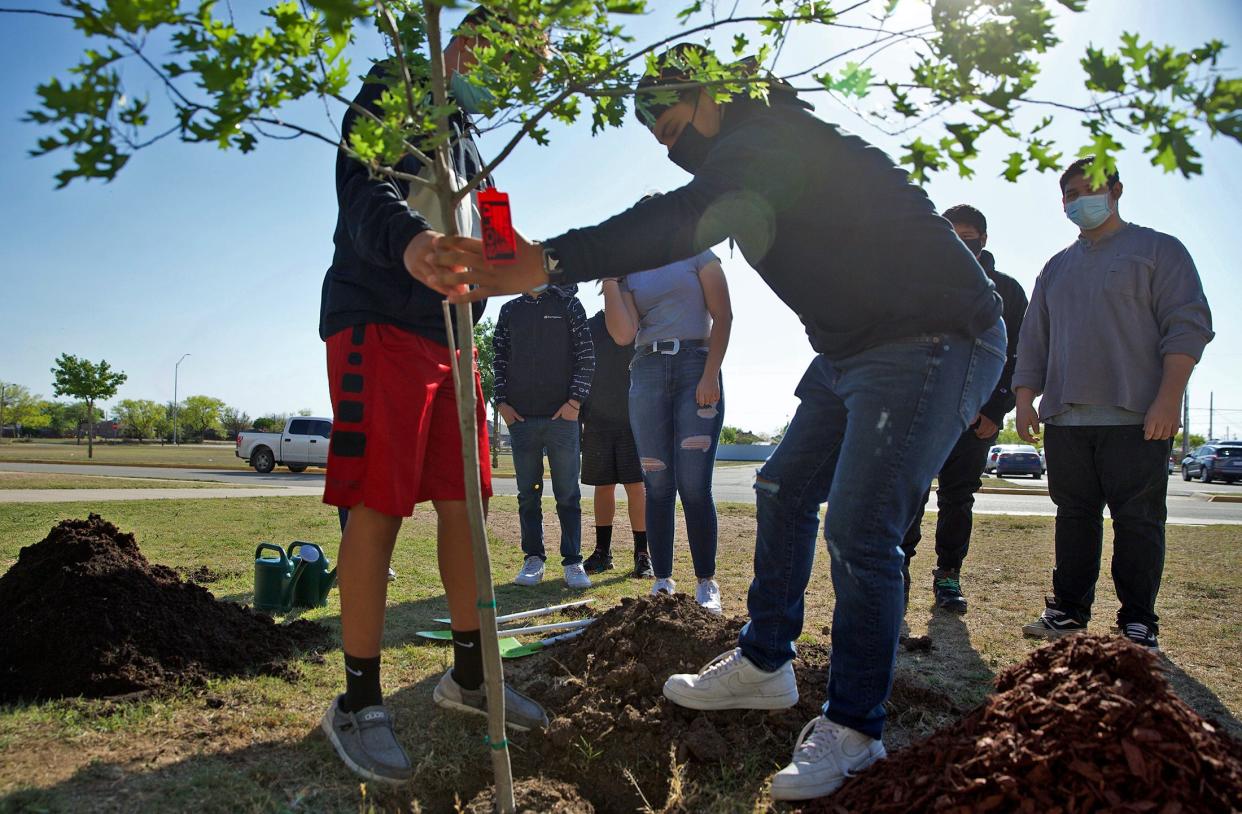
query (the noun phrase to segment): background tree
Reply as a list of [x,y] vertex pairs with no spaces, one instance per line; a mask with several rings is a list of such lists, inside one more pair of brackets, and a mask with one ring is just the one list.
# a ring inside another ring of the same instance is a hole
[[0,382],[0,438],[4,437],[5,426],[13,425],[13,438],[19,437],[20,429],[32,430],[46,427],[50,423],[42,408],[43,401],[41,395],[33,394],[24,386],[12,383]]
[[[1188,440],[1189,449],[1193,454],[1193,451],[1207,442],[1206,437],[1200,434],[1190,433]],[[1180,456],[1183,443],[1183,432],[1178,432],[1173,441],[1173,454]]]
[[287,421],[288,415],[286,414],[271,413],[254,419],[253,424],[254,429],[261,432],[278,432],[282,431]]
[[251,427],[251,420],[248,414],[233,407],[227,406],[220,411],[220,423],[227,439],[235,439],[238,434]]
[[84,403],[87,415],[88,458],[93,458],[93,439],[96,416],[96,402],[109,399],[116,395],[120,385],[127,380],[126,374],[120,371],[114,371],[105,359],[96,363],[63,353],[56,361],[51,371],[54,377],[53,391],[58,396],[68,396],[80,399]]
[[178,421],[181,432],[186,436],[202,441],[209,431],[219,431],[221,427],[221,414],[226,405],[221,399],[203,395],[187,397],[178,413]]
[[156,436],[162,424],[167,417],[167,407],[152,400],[138,400],[126,399],[119,402],[113,409],[113,417],[121,426],[121,430],[124,435],[141,441]]
[[[82,428],[89,424],[87,407],[79,402],[70,402],[48,401],[41,402],[40,409],[47,422],[46,427],[54,437],[63,437],[76,436],[79,441],[82,434]],[[102,421],[106,416],[102,409],[95,408],[93,421]]]
[[719,443],[724,444],[738,444],[739,428],[727,425],[722,428]]
[[499,415],[495,408],[494,397],[495,374],[494,369],[494,351],[492,343],[495,327],[494,319],[488,318],[482,320],[474,326],[474,344],[477,349],[482,391],[485,404],[491,407],[492,415],[491,442],[490,447],[492,468],[499,466],[499,452],[500,424]]
[[[1025,445],[1028,443],[1020,438],[1016,429],[1016,418],[1011,416],[1005,422],[1003,427],[998,434],[996,444],[1017,445]],[[1042,447],[1042,443],[1034,446]]]

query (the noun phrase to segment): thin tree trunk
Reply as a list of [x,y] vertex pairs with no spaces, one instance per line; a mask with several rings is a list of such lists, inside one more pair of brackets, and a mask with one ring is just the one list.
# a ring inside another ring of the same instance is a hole
[[88,424],[88,459],[93,458],[93,400],[88,400],[87,404],[88,410],[88,414],[87,418]]
[[[492,579],[480,480],[474,380],[474,352],[472,307],[468,304],[455,305],[457,338],[454,344],[450,307],[446,301],[443,306],[446,331],[450,344],[461,437],[466,499],[471,536],[480,622],[481,645],[488,706],[488,742],[491,749],[498,812],[505,814],[516,811],[512,773],[506,736],[504,678],[497,633],[495,592]],[[424,0],[432,74],[433,101],[441,110],[447,106],[447,86],[440,26],[440,7],[436,0]],[[457,221],[453,200],[455,193],[449,143],[443,141],[434,153],[436,182],[444,227],[447,234],[457,234]],[[448,135],[447,121],[439,119],[438,127],[442,138]]]

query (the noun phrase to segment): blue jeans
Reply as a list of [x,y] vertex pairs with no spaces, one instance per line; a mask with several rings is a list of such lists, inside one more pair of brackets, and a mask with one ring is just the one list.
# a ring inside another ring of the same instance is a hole
[[747,597],[750,620],[739,635],[742,652],[761,669],[773,671],[792,659],[803,622],[804,599],[815,554],[819,507],[826,499],[829,505],[825,525],[835,599],[831,636],[832,650],[826,718],[875,738],[881,737],[903,613],[902,541],[927,487],[960,435],[973,420],[999,378],[1006,354],[1006,332],[1002,321],[976,340],[954,335],[924,336],[878,346],[834,363],[821,356],[813,361],[795,391],[801,402],[782,441],[757,478],[757,536],[753,580]]
[[561,529],[560,551],[563,565],[581,563],[581,516],[579,474],[579,425],[577,421],[534,417],[528,417],[523,421],[515,421],[510,427],[514,467],[519,491],[518,499],[522,549],[525,556],[537,556],[546,560],[542,520],[541,498],[543,490],[543,459],[546,452],[550,468],[557,513]]
[[643,471],[645,489],[648,544],[655,576],[663,579],[672,576],[676,498],[681,497],[695,574],[700,578],[714,577],[717,546],[717,516],[711,487],[718,442],[724,419],[723,387],[720,401],[712,408],[701,408],[696,401],[696,388],[704,372],[707,348],[684,348],[677,354],[651,353],[636,357],[632,364],[629,400],[631,424]]

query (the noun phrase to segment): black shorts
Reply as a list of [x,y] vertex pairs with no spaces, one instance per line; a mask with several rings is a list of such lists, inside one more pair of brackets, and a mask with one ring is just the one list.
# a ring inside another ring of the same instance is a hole
[[642,482],[643,478],[635,440],[629,426],[613,425],[588,425],[583,428],[581,445],[582,459],[581,479],[584,484],[593,485],[625,484]]

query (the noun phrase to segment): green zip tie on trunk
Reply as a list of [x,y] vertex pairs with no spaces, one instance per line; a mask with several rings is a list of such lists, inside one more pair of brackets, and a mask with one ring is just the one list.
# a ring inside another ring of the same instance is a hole
[[496,609],[498,607],[497,603],[494,599],[489,602],[477,601],[475,606],[479,609],[483,609],[488,608]]
[[509,743],[508,738],[502,738],[499,742],[493,743],[488,736],[484,736],[483,740],[493,751],[500,751],[506,749]]

